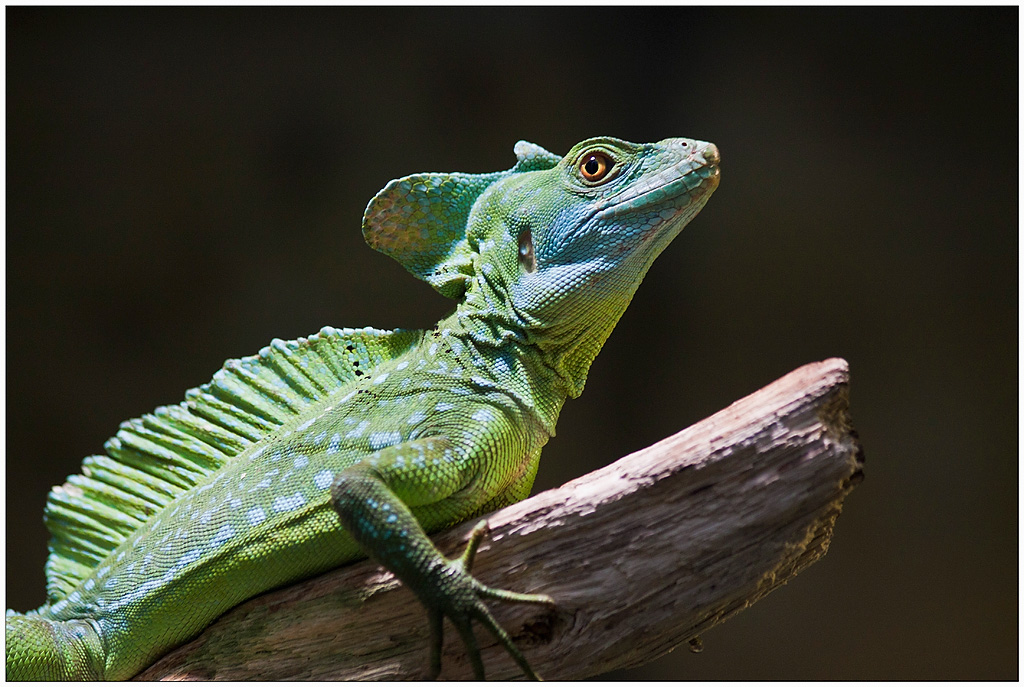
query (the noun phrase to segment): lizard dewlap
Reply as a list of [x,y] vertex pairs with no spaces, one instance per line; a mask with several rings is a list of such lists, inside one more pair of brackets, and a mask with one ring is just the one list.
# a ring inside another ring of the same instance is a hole
[[439,674],[442,618],[447,616],[464,640],[477,678],[485,674],[470,624],[475,619],[494,634],[529,677],[536,677],[514,643],[490,615],[483,598],[551,605],[558,600],[485,587],[469,571],[484,524],[476,529],[463,557],[447,560],[425,535],[527,497],[564,400],[581,394],[589,368],[653,261],[704,205],[719,182],[718,153],[713,144],[678,137],[644,145],[605,137],[584,140],[562,158],[526,141],[515,145],[517,162],[511,170],[489,174],[427,173],[391,181],[367,206],[362,227],[365,240],[458,304],[432,331],[325,328],[308,338],[273,342],[254,356],[226,362],[209,383],[186,392],[184,401],[123,423],[102,454],[85,458],[81,471],[50,493],[44,516],[52,537],[46,570],[48,601],[34,613],[6,615],[7,679],[127,679],[199,632],[225,611],[259,593],[369,555],[389,569],[415,592],[426,608],[432,636],[424,678]]

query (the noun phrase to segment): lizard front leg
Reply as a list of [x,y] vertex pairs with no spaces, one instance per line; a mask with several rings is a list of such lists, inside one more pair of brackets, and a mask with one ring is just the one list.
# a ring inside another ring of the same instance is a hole
[[471,512],[473,505],[465,502],[467,495],[479,492],[479,485],[466,489],[475,478],[472,461],[465,457],[446,439],[434,437],[407,442],[378,452],[338,474],[331,487],[332,501],[342,524],[369,556],[390,570],[415,593],[427,610],[431,635],[429,678],[434,679],[440,673],[444,615],[449,617],[464,642],[476,679],[484,680],[484,667],[471,625],[472,620],[480,622],[497,638],[530,679],[539,679],[509,636],[493,618],[482,598],[550,605],[555,603],[549,596],[520,594],[483,585],[469,573],[479,543],[489,530],[484,520],[476,526],[462,555],[448,560],[437,550],[410,509],[430,505],[438,521],[458,521],[460,512]]

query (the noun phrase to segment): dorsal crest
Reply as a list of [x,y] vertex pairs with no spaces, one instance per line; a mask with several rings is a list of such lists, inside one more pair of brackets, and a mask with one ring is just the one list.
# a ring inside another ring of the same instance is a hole
[[318,334],[289,341],[275,340],[256,355],[227,361],[210,382],[186,392],[184,401],[121,424],[119,432],[105,443],[106,454],[86,457],[80,474],[70,476],[65,484],[52,489],[43,517],[52,536],[46,570],[49,603],[65,597],[88,577],[120,544],[182,493],[195,487],[228,463],[253,450],[283,426],[299,417],[307,408],[342,390],[383,362],[399,356],[422,340],[422,330],[337,329],[325,326]]

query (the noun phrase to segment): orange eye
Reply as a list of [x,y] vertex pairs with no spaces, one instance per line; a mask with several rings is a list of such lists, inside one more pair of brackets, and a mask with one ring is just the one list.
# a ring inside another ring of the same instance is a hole
[[580,165],[580,171],[586,181],[591,182],[598,182],[605,178],[612,168],[613,164],[612,160],[606,155],[600,152],[594,152],[585,155]]

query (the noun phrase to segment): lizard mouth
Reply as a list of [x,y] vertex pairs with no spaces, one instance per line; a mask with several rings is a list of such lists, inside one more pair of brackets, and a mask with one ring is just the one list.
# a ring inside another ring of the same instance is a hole
[[[720,175],[719,165],[720,157],[717,147],[709,143],[653,177],[649,182],[638,188],[633,188],[626,192],[626,196],[609,199],[610,203],[596,211],[595,216],[602,219],[610,219],[662,204],[669,205],[679,211],[694,206],[699,207],[699,202],[706,199],[718,186]],[[702,157],[698,157],[697,152],[703,152]]]

